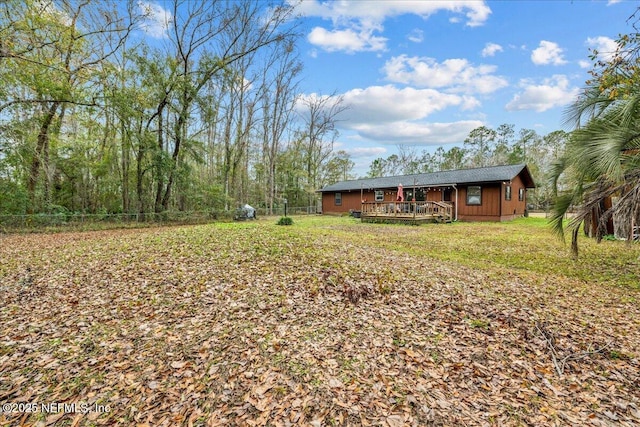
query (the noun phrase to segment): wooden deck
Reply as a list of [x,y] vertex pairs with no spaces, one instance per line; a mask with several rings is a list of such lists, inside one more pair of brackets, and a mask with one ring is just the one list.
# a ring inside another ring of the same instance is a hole
[[363,202],[360,215],[363,222],[392,222],[417,224],[427,222],[434,222],[447,223],[453,221],[453,204],[446,202],[423,201],[419,202]]

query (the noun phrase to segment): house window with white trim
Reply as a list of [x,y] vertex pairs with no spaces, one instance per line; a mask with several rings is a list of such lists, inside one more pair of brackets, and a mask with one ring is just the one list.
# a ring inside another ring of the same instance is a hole
[[518,200],[520,201],[524,201],[525,194],[525,190],[524,188],[520,188],[519,191]]
[[481,186],[470,186],[468,187],[467,188],[467,205],[481,205]]
[[507,201],[511,201],[512,193],[512,189],[511,185],[507,185],[505,188],[505,200]]
[[334,199],[335,206],[341,206],[342,204],[342,197],[341,193],[335,193],[335,201]]
[[383,202],[384,200],[384,191],[380,190],[376,190],[375,193],[375,202]]

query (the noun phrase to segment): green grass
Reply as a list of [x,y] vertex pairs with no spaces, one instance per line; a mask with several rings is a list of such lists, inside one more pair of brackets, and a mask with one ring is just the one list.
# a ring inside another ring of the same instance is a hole
[[[272,217],[250,222],[222,222],[190,228],[171,227],[172,240],[180,239],[182,247],[192,255],[201,251],[194,242],[204,242],[199,227],[211,227],[216,234],[227,239],[228,246],[221,246],[217,256],[223,258],[233,256],[232,246],[248,246],[252,257],[277,257],[293,246],[303,259],[314,260],[317,248],[310,244],[310,238],[341,240],[346,244],[375,249],[383,249],[431,260],[458,264],[500,276],[511,274],[538,276],[542,280],[550,276],[579,280],[589,283],[631,287],[640,290],[640,244],[609,240],[598,242],[580,235],[580,256],[576,259],[572,258],[568,245],[552,232],[546,218],[522,218],[502,223],[457,222],[452,224],[426,224],[418,226],[391,224],[369,224],[350,217],[316,216],[296,216],[294,225],[287,227],[276,227]],[[161,247],[165,235],[153,237]],[[382,282],[379,287],[386,288]]]
[[450,224],[426,224],[418,227],[392,224],[364,224],[355,219],[318,217],[302,218],[296,221],[299,230],[306,233],[321,234],[329,228],[334,236],[355,244],[383,248],[420,257],[458,264],[503,276],[507,274],[538,275],[541,279],[551,275],[598,284],[628,286],[640,290],[640,244],[620,241],[604,241],[600,242],[580,236],[580,256],[575,260],[571,255],[569,246],[551,231],[546,218],[521,218],[510,222],[498,223],[483,223],[461,222]]
[[[309,234],[317,238],[340,239],[349,244],[373,248],[383,248],[414,256],[458,264],[502,276],[512,274],[539,276],[541,280],[550,276],[583,281],[588,283],[630,287],[640,290],[640,244],[621,241],[604,240],[600,243],[581,235],[579,241],[580,253],[577,259],[572,258],[568,244],[552,232],[547,220],[543,218],[520,218],[513,221],[500,223],[480,222],[458,222],[451,224],[426,224],[419,226],[392,224],[370,224],[348,217],[312,216],[295,217],[295,227],[269,227],[269,231],[276,239],[298,245],[302,252],[315,250],[306,243]],[[215,227],[229,228],[239,227],[264,231],[266,225],[263,221],[247,224],[220,224]]]

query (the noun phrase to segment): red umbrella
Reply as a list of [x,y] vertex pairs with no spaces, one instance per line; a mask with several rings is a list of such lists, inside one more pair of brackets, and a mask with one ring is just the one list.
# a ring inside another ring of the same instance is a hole
[[397,196],[397,201],[399,202],[403,202],[404,200],[403,188],[402,184],[400,184],[398,185]]

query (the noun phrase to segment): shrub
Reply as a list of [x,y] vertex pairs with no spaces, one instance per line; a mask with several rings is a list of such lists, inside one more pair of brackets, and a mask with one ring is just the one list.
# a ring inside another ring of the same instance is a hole
[[277,225],[292,225],[293,223],[293,221],[291,217],[282,217],[278,220]]

